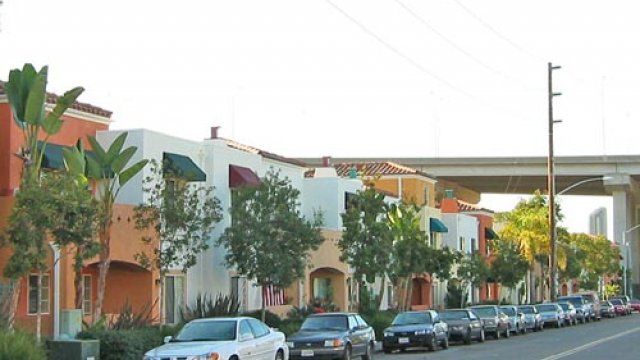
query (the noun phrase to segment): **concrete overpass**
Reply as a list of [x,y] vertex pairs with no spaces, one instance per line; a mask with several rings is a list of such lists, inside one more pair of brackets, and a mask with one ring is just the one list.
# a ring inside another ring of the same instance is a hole
[[[448,188],[459,189],[468,201],[477,202],[481,193],[515,194],[531,194],[537,189],[547,191],[547,157],[495,157],[473,158],[421,158],[417,157],[377,158],[332,158],[331,163],[391,161],[420,170],[437,178],[441,189]],[[609,177],[603,181],[590,181],[570,189],[566,194],[581,195],[607,195],[613,197],[613,240],[619,245],[622,241],[624,232],[640,223],[639,203],[640,199],[640,156],[628,155],[619,156],[599,156],[555,157],[556,194],[581,180],[597,177]],[[640,295],[640,247],[638,241],[639,230],[627,233],[626,239],[631,243],[632,261],[631,267],[635,295]],[[321,166],[322,158],[299,158],[310,165]]]

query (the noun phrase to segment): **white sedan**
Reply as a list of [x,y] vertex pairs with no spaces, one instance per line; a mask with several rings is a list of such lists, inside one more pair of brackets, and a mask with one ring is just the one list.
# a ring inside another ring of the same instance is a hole
[[194,320],[186,324],[176,336],[165,338],[165,344],[149,351],[144,355],[144,360],[174,360],[178,359],[193,360],[288,360],[290,355],[285,340],[285,335],[270,328],[259,320],[249,317],[234,317],[232,318],[211,318]]

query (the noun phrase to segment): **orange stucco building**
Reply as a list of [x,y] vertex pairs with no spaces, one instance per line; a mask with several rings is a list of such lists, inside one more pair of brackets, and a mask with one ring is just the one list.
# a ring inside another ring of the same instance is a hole
[[[157,274],[140,267],[133,255],[143,250],[141,235],[135,231],[132,215],[132,205],[116,205],[114,212],[114,221],[112,237],[112,261],[108,277],[103,312],[107,314],[118,313],[126,299],[138,312],[145,306],[154,304],[157,291],[156,284]],[[40,305],[42,316],[42,333],[46,336],[55,336],[59,334],[60,315],[65,309],[75,309],[75,300],[73,258],[66,249],[59,249],[51,244],[47,260],[50,266],[43,280],[43,296]],[[11,211],[15,194],[19,189],[23,163],[17,154],[23,145],[23,131],[16,125],[4,91],[4,83],[0,82],[0,232],[7,224],[7,219]],[[49,137],[48,143],[63,146],[73,146],[78,139],[82,139],[87,149],[91,149],[86,139],[88,135],[95,136],[97,132],[108,130],[110,122],[111,112],[92,105],[77,102],[71,106],[63,118],[64,122],[62,129],[58,134]],[[37,296],[34,300],[34,281],[35,273],[20,281],[20,294],[16,316],[16,323],[18,327],[31,330],[35,329],[37,306]],[[97,282],[97,259],[87,262],[83,274],[83,312],[86,320],[91,320],[90,315],[95,303]],[[0,248],[0,286],[6,286],[9,282],[1,273],[12,254],[9,247]],[[50,110],[57,98],[54,94],[47,94],[47,109]],[[153,312],[157,315],[157,305]]]

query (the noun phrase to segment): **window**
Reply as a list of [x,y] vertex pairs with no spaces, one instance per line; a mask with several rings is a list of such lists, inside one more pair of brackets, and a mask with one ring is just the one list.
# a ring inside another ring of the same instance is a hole
[[242,340],[246,340],[253,339],[254,337],[252,330],[249,324],[248,320],[242,320],[240,323],[240,336]]
[[268,328],[262,323],[256,319],[248,319],[249,323],[251,327],[256,338],[261,337],[266,335],[270,332]]
[[331,278],[313,278],[313,289],[314,299],[331,300]]
[[91,275],[82,275],[82,309],[84,315],[91,315],[92,311],[92,279]]
[[355,316],[349,316],[348,319],[348,329],[352,329],[357,328],[358,325]]
[[366,327],[370,327],[369,326],[363,318],[359,315],[355,315],[356,320],[358,324],[358,325]]
[[[29,298],[28,309],[28,315],[38,314],[38,274],[29,275],[28,294]],[[49,314],[49,275],[43,274],[41,278],[41,294],[40,305],[39,309],[41,314]]]
[[345,212],[347,210],[351,207],[351,203],[356,196],[356,194],[348,192],[345,192],[344,203],[344,208]]
[[183,290],[184,292],[183,277],[181,276],[175,276],[169,275],[165,276],[164,285],[164,292],[165,322],[169,324],[174,324],[180,322],[180,310],[184,303]]
[[428,206],[429,204],[430,190],[429,186],[425,186],[424,189],[424,205]]
[[459,244],[458,250],[464,252],[466,251],[466,245],[465,238],[461,236],[459,239]]
[[238,302],[240,306],[240,312],[246,312],[246,302],[245,300],[247,296],[247,281],[246,277],[234,276],[231,279],[231,293],[230,291],[231,296],[235,298]]
[[392,308],[394,304],[393,299],[393,285],[388,285],[387,290],[387,303],[388,307]]
[[472,238],[471,241],[471,252],[474,253],[478,250],[477,246],[477,242],[475,238]]

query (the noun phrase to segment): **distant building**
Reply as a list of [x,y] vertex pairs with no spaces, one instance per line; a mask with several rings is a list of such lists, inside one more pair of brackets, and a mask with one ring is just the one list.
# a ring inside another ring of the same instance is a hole
[[589,219],[589,233],[592,235],[598,235],[607,236],[607,209],[604,207],[600,207],[595,210],[590,214]]

